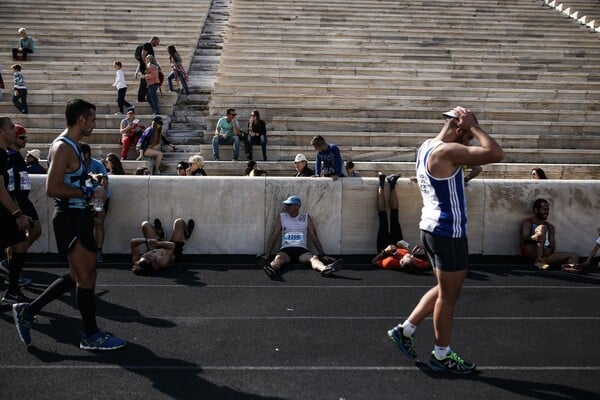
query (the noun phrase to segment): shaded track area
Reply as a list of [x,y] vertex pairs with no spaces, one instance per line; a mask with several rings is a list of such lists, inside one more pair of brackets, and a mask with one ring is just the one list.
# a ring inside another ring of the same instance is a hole
[[[263,272],[254,268],[250,257],[187,257],[181,265],[151,277],[133,276],[123,256],[109,256],[99,272],[97,309],[100,327],[128,340],[125,349],[102,353],[87,352],[77,348],[81,324],[72,293],[44,308],[32,330],[33,343],[28,349],[20,343],[9,313],[0,314],[1,355],[0,360],[0,392],[3,398],[35,399],[48,398],[153,398],[252,399],[380,399],[415,398],[488,398],[583,399],[600,397],[600,348],[596,345],[600,323],[600,272],[578,276],[556,271],[538,272],[511,259],[474,258],[456,313],[452,345],[461,356],[478,364],[479,374],[467,378],[431,373],[426,365],[433,344],[431,319],[425,321],[416,332],[416,348],[420,361],[406,361],[386,335],[386,330],[401,322],[434,280],[432,274],[416,275],[371,269],[366,257],[345,257],[346,267],[333,278],[322,278],[318,273],[294,265],[272,282]],[[35,295],[63,271],[58,258],[33,256],[26,274],[37,282],[24,292]]]

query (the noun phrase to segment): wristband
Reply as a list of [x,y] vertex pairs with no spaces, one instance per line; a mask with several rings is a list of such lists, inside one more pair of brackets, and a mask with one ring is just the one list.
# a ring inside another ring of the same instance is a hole
[[15,210],[15,211],[11,213],[11,216],[15,219],[17,219],[23,215],[22,211],[19,209]]

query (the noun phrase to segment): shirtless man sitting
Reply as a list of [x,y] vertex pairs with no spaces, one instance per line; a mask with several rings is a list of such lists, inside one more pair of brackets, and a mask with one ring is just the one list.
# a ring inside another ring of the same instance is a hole
[[[141,226],[144,238],[135,238],[131,240],[130,246],[132,257],[132,272],[137,275],[149,274],[156,270],[166,269],[182,256],[182,252],[185,240],[189,238],[195,226],[194,220],[190,219],[187,223],[181,218],[177,218],[173,223],[173,231],[170,241],[164,241],[165,235],[160,221],[158,218],[154,220],[154,225],[145,220]],[[138,247],[144,243],[147,251],[143,252]]]

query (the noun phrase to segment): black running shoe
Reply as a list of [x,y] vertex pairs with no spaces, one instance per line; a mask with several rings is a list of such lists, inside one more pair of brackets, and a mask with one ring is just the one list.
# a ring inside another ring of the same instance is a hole
[[397,181],[401,176],[401,174],[394,174],[387,177],[387,181],[388,181],[391,187],[393,187],[395,186]]
[[342,268],[342,260],[337,260],[327,265],[321,272],[322,277],[327,277],[331,276]]
[[1,300],[2,303],[9,304],[26,303],[30,303],[33,299],[30,298],[24,295],[20,290],[14,293],[12,293],[7,290]]
[[277,273],[278,272],[269,265],[265,265],[263,268],[264,272],[271,278],[274,278]]
[[154,223],[154,227],[156,232],[160,239],[164,239],[165,237],[165,235],[161,221],[157,218],[155,218]]
[[379,183],[382,188],[385,183],[386,175],[384,173],[380,172],[378,173]]
[[184,232],[184,236],[186,240],[190,237],[194,229],[195,225],[195,221],[193,219],[189,219],[186,226],[186,232]]
[[461,358],[453,350],[441,360],[437,359],[434,352],[432,351],[429,362],[429,366],[433,371],[440,372],[448,372],[458,374],[469,374],[474,372],[477,366],[473,363],[465,361]]

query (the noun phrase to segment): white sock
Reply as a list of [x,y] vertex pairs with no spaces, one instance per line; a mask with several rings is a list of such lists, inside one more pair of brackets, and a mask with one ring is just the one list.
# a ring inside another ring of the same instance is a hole
[[447,356],[450,352],[450,346],[442,347],[435,345],[434,347],[434,351],[435,357],[439,360],[441,360]]
[[403,328],[403,334],[406,336],[413,336],[415,331],[417,327],[416,325],[412,324],[409,320],[405,320],[403,324],[399,325]]

